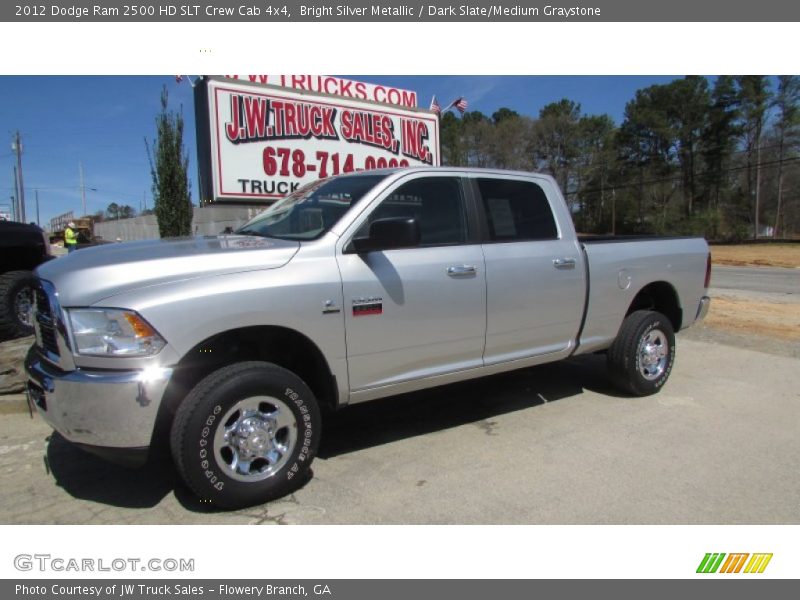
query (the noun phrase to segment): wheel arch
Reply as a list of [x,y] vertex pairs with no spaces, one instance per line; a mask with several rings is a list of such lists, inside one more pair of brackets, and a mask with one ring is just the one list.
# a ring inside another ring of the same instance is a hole
[[625,317],[638,310],[653,310],[663,314],[669,319],[675,333],[681,329],[683,314],[677,290],[667,281],[656,281],[648,284],[641,288],[634,297],[626,312]]
[[276,364],[296,374],[309,386],[323,409],[336,410],[339,406],[338,389],[335,378],[323,353],[311,339],[296,330],[280,326],[265,326],[237,328],[217,333],[200,342],[186,352],[175,367],[173,376],[167,388],[160,406],[153,435],[152,446],[164,451],[176,410],[186,396],[197,383],[213,371],[237,362],[259,360]]

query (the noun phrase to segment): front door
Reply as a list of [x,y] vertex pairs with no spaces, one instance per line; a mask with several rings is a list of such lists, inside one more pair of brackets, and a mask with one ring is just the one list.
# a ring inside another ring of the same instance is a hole
[[399,181],[384,197],[370,214],[355,237],[366,235],[372,220],[394,217],[413,217],[420,226],[421,239],[420,246],[364,253],[342,253],[337,256],[343,284],[348,366],[351,391],[357,392],[481,366],[486,324],[486,285],[483,252],[469,232],[465,197],[461,179],[456,176],[424,176]]

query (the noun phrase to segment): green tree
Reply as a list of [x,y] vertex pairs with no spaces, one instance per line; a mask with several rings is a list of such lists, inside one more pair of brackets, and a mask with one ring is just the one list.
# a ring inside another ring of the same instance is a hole
[[492,125],[491,120],[479,111],[471,111],[465,113],[461,119],[466,161],[466,166],[483,167],[492,167],[491,147]]
[[188,178],[188,157],[183,146],[184,120],[181,112],[168,111],[168,93],[165,85],[161,94],[161,112],[156,119],[157,132],[151,155],[146,139],[153,183],[154,210],[157,220],[161,238],[190,235],[193,212],[189,194],[190,186]]
[[785,172],[784,161],[787,155],[795,152],[800,142],[800,77],[786,75],[778,77],[778,88],[773,104],[777,111],[777,121],[775,125],[779,155],[777,203],[773,236],[778,238],[781,224],[782,212],[784,206],[783,201]]
[[626,104],[625,117],[619,132],[619,142],[624,161],[620,165],[620,174],[626,187],[623,203],[632,207],[634,222],[630,228],[638,231],[662,231],[666,229],[671,199],[679,188],[673,182],[676,165],[676,145],[667,110],[672,97],[669,89],[663,85],[654,85],[636,92],[635,98]]
[[710,102],[707,79],[699,76],[690,76],[671,82],[668,86],[669,102],[665,108],[681,171],[685,215],[691,217],[698,192],[696,184],[696,174],[699,170],[700,143],[709,118]]
[[711,94],[711,104],[708,117],[701,141],[700,149],[705,167],[703,182],[708,202],[715,212],[724,199],[723,194],[729,191],[730,171],[739,133],[737,125],[739,117],[739,99],[734,77],[724,74],[716,79]]
[[442,164],[450,166],[467,166],[467,154],[464,139],[463,125],[462,121],[456,118],[450,111],[441,116],[440,123],[441,148],[442,152]]
[[106,218],[114,220],[132,218],[136,216],[136,212],[134,208],[129,205],[120,205],[115,202],[111,202],[106,209]]
[[532,119],[515,114],[505,116],[491,125],[487,125],[489,131],[487,139],[491,167],[515,170],[529,170],[533,168],[531,141],[533,125]]
[[550,103],[541,109],[533,133],[534,142],[533,144],[534,158],[539,168],[547,171],[556,179],[564,193],[568,194],[571,190],[571,176],[573,167],[578,155],[577,137],[581,110],[581,105],[569,99],[563,99],[558,102]]
[[517,112],[506,107],[502,107],[495,111],[492,115],[492,120],[495,124],[499,124],[503,121],[507,119],[511,119],[519,117],[519,115]]
[[584,232],[615,232],[616,225],[614,199],[614,193],[608,189],[610,176],[614,171],[617,149],[614,123],[609,115],[585,115],[579,120],[577,141],[579,159],[577,165],[577,200],[579,207],[578,216],[580,229]]
[[106,213],[106,218],[115,220],[120,218],[119,214],[120,206],[116,202],[112,202],[107,206]]
[[705,202],[705,211],[699,215],[702,231],[696,231],[714,239],[727,238],[731,239],[740,237],[746,232],[739,223],[742,217],[747,220],[748,211],[740,215],[738,206],[741,201],[741,197],[735,184],[735,159],[740,131],[740,99],[735,78],[727,74],[716,78],[710,93],[710,102],[705,128],[700,138],[699,151],[703,166],[703,172],[699,179],[701,189],[700,194]]
[[746,181],[747,195],[752,202],[753,228],[753,238],[758,238],[760,218],[761,166],[762,136],[766,121],[770,100],[769,80],[764,76],[737,76],[736,81],[739,87],[739,93],[741,112],[741,125],[747,163],[747,177]]

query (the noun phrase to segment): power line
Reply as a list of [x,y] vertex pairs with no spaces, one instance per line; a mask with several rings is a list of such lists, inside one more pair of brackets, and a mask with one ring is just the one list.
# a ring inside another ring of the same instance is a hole
[[[108,195],[123,196],[139,199],[138,195],[127,192],[112,190],[105,188],[97,188],[86,186],[86,189],[96,192]],[[36,186],[36,188],[43,191],[52,190],[58,190],[75,191],[80,192],[80,185],[76,185],[71,185]],[[5,190],[14,191],[15,188],[10,186],[0,186],[0,190]]]
[[[602,188],[586,189],[581,189],[573,191],[565,191],[564,196],[599,192],[621,189],[640,187],[647,185],[653,185],[661,183],[678,182],[683,182],[683,174],[669,177],[639,181],[615,185],[611,184]],[[718,170],[711,170],[692,174],[695,177],[701,177],[705,175],[731,172],[745,170],[759,167],[763,167],[796,162],[800,161],[800,157],[794,157],[781,160],[762,162],[757,164],[745,165]]]
[[[598,167],[599,166],[606,167],[613,165],[629,162],[631,156],[618,155],[609,160],[599,162],[595,162],[592,166]],[[726,146],[722,145],[717,147],[707,148],[700,148],[694,152],[696,155],[701,156],[712,150],[723,148]],[[576,160],[582,160],[594,157],[597,153],[586,153],[576,155],[570,158]],[[744,149],[731,151],[727,156],[730,157],[735,155],[744,154],[755,152],[755,147],[751,150]],[[785,143],[783,145],[779,144],[773,144],[765,146],[761,146],[761,150],[783,147],[788,150],[791,144]],[[647,162],[655,158],[660,158],[656,155],[648,155],[646,158]]]

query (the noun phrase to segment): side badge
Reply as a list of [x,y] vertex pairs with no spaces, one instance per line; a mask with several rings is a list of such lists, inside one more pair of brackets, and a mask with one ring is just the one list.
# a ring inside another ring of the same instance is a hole
[[353,304],[352,309],[354,317],[372,315],[378,315],[382,314],[382,297],[362,297],[360,298],[354,298],[352,302]]
[[333,300],[328,299],[324,301],[323,305],[322,314],[332,314],[339,313],[340,309],[338,308]]

